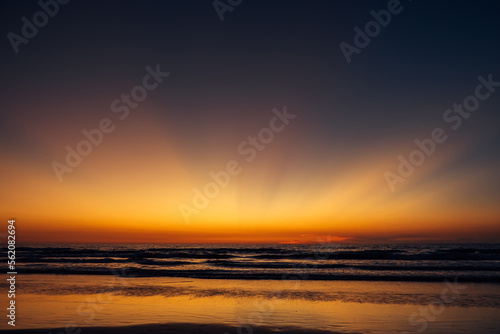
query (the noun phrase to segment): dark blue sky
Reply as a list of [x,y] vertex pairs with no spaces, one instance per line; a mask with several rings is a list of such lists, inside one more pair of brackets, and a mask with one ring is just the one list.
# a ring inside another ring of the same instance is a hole
[[[19,45],[20,53],[15,55],[7,37],[2,44],[2,66],[8,93],[4,101],[16,105],[16,96],[22,94],[30,96],[42,94],[49,97],[56,91],[83,89],[83,93],[91,98],[112,94],[117,88],[106,81],[120,81],[135,77],[148,63],[160,63],[172,73],[169,101],[176,100],[181,105],[214,103],[264,106],[273,103],[297,103],[297,109],[307,109],[311,120],[322,136],[330,136],[334,132],[360,131],[376,137],[399,126],[410,127],[432,122],[451,104],[469,94],[477,76],[498,72],[500,51],[498,36],[500,31],[499,4],[493,1],[436,3],[431,1],[401,1],[402,9],[359,55],[352,55],[352,63],[348,65],[339,47],[342,41],[353,44],[354,26],[362,27],[372,19],[369,11],[387,9],[387,1],[244,1],[231,12],[224,13],[225,20],[221,23],[211,1],[148,1],[139,3],[127,1],[87,2],[73,1],[61,6],[59,13],[26,45]],[[2,2],[2,29],[5,35],[9,32],[20,33],[22,16],[30,17],[40,9],[36,2]],[[482,110],[484,124],[498,123],[499,113]],[[171,117],[194,117],[193,113],[204,113],[200,107]]]

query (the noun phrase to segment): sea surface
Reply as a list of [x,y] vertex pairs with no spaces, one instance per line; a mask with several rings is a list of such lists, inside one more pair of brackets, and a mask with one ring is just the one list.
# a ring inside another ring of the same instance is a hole
[[370,245],[323,244],[307,245],[147,245],[143,244],[119,245],[67,245],[33,246],[17,247],[16,252],[17,273],[22,274],[112,275],[135,277],[173,277],[223,279],[345,280],[440,282],[446,279],[470,282],[500,283],[500,244],[488,244]]

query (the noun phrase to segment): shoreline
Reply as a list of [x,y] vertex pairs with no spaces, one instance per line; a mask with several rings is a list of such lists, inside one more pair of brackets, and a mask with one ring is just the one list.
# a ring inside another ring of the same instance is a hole
[[243,274],[233,275],[229,274],[199,273],[191,275],[172,274],[168,275],[134,275],[133,273],[129,275],[114,275],[108,269],[101,272],[91,271],[73,271],[69,269],[66,271],[57,273],[50,271],[39,270],[28,272],[19,272],[23,275],[45,275],[68,276],[107,276],[129,278],[179,278],[209,280],[241,280],[254,281],[252,280],[263,281],[323,281],[327,282],[336,281],[376,282],[402,282],[425,283],[441,283],[445,281],[453,281],[456,279],[463,283],[471,283],[500,284],[500,277],[464,276],[460,276],[454,275],[438,277],[439,276],[396,276],[346,275],[321,275],[309,274],[306,279],[300,278],[301,274],[294,273],[274,274]]

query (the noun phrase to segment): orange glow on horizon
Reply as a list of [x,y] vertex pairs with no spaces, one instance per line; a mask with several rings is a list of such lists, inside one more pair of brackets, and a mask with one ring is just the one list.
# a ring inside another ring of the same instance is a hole
[[[310,243],[321,237],[330,236],[339,242],[393,241],[397,242],[464,240],[485,241],[499,239],[500,233],[498,198],[483,192],[484,187],[492,189],[490,182],[496,177],[497,166],[446,172],[443,168],[471,147],[447,145],[442,148],[440,154],[430,159],[392,193],[384,180],[383,171],[397,167],[397,153],[402,149],[397,145],[374,148],[371,153],[346,151],[344,155],[320,158],[321,165],[306,158],[310,154],[292,125],[251,163],[246,163],[236,150],[237,144],[246,137],[236,132],[223,141],[228,148],[215,151],[210,160],[193,161],[193,156],[182,151],[157,123],[136,115],[137,121],[124,124],[99,147],[62,182],[58,182],[49,165],[33,165],[11,152],[0,152],[8,163],[0,166],[1,174],[18,176],[5,181],[4,187],[12,191],[0,193],[2,218],[17,218],[20,231],[19,238],[25,242],[128,242],[221,243]],[[193,188],[201,189],[210,179],[207,173],[223,169],[228,161],[238,158],[243,170],[241,174],[232,177],[229,185],[187,224],[178,210],[180,203],[192,206]],[[48,142],[58,157],[65,156],[60,143]]]

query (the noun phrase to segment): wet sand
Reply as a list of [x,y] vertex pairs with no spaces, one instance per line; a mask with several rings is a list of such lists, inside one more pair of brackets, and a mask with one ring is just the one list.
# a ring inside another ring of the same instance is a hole
[[[214,334],[235,333],[274,334],[278,333],[283,334],[334,334],[340,332],[334,332],[322,330],[303,329],[295,327],[271,327],[263,326],[252,328],[252,332],[243,328],[239,330],[236,326],[231,326],[220,324],[192,324],[174,323],[172,324],[155,324],[139,325],[116,327],[99,327],[71,328],[67,331],[63,328],[30,329],[10,330],[0,331],[0,333],[7,333],[17,334],[21,333],[32,334],[45,334],[49,333],[56,334],[76,334],[80,333],[105,334],[154,334],[158,333],[165,334]],[[341,332],[344,334],[347,332]]]

